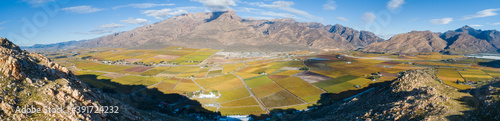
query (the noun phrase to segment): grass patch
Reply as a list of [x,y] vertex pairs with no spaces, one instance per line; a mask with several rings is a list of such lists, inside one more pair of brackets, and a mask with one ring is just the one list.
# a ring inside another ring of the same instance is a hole
[[313,83],[312,84],[320,88],[324,88],[329,87],[329,86],[338,84],[346,82],[354,79],[359,78],[359,77],[351,75],[348,75],[344,76],[332,79],[319,82]]
[[263,76],[254,77],[245,79],[245,81],[244,81],[247,85],[248,87],[252,88],[257,87],[268,84],[274,82],[266,76],[263,75]]
[[237,100],[224,103],[221,104],[221,106],[225,107],[240,106],[246,106],[255,105],[259,105],[257,101],[256,101],[254,97],[249,97],[245,98]]
[[290,105],[295,105],[303,103],[302,101],[291,94],[284,90],[279,92],[278,92],[272,95],[262,98],[261,99],[265,106],[268,107],[280,107]]

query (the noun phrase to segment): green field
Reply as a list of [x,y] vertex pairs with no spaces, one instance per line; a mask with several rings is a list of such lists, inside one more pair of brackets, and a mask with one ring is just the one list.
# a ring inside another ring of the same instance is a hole
[[202,89],[197,85],[190,79],[181,79],[181,80],[177,85],[175,88],[175,90],[186,92],[190,92],[199,91]]
[[443,83],[456,88],[464,90],[465,89],[469,89],[472,87],[469,85],[457,84],[457,79],[459,82],[463,82],[464,80],[460,74],[456,69],[452,68],[441,68],[439,69],[438,70],[437,77],[443,81]]
[[358,85],[363,86],[371,82],[371,80],[362,78],[357,78],[355,79],[354,79],[344,82],[332,85],[333,86],[324,87],[323,89],[331,93],[339,93],[349,89],[354,88],[355,85]]
[[277,81],[275,82],[277,83],[289,91],[293,94],[299,97],[305,97],[313,95],[317,95],[323,93],[323,91],[304,81],[298,77],[286,77],[288,78],[284,78]]
[[263,75],[263,76],[254,77],[245,79],[245,81],[244,81],[248,86],[248,87],[252,88],[257,87],[268,84],[273,82],[272,80],[267,77],[268,76]]
[[270,83],[268,84],[257,87],[252,88],[251,90],[255,95],[256,97],[260,98],[271,95],[280,91],[285,90],[278,85],[279,84],[274,83]]
[[140,74],[141,75],[151,76],[156,75],[170,68],[171,67],[156,67],[152,69],[151,69]]
[[282,90],[284,91],[281,91],[269,96],[261,98],[262,101],[266,107],[279,107],[283,106],[292,105],[302,104],[303,102],[299,99],[294,96],[286,91]]
[[221,106],[225,107],[240,106],[246,106],[257,105],[257,106],[259,105],[257,101],[256,101],[254,97],[249,97],[241,99],[228,102],[224,103],[221,104]]
[[249,107],[244,107],[226,108],[224,107],[219,109],[219,113],[220,111],[222,115],[240,115],[257,114],[262,114],[267,113],[259,106],[251,106]]
[[477,69],[466,69],[462,70],[459,70],[459,72],[462,76],[464,78],[468,81],[484,81],[492,79],[492,77],[486,73],[481,70]]
[[220,92],[223,96],[217,99],[215,99],[216,102],[221,103],[227,102],[239,99],[245,98],[250,96],[250,92],[244,87],[240,87],[238,88],[222,91]]
[[329,86],[338,84],[346,82],[354,79],[359,78],[359,77],[351,75],[348,75],[344,76],[332,79],[319,82],[314,83],[312,84],[320,88],[325,88]]
[[137,76],[124,76],[122,77],[116,78],[111,80],[111,81],[126,85],[140,85],[137,83],[147,79],[147,77]]
[[225,64],[223,67],[223,71],[221,72],[225,74],[233,71],[236,69],[237,69],[237,68],[235,64]]
[[206,86],[213,85],[218,85],[218,83],[224,82],[224,81],[237,78],[237,77],[231,74],[228,75],[220,76],[212,78],[195,79],[196,82],[200,85],[204,87]]

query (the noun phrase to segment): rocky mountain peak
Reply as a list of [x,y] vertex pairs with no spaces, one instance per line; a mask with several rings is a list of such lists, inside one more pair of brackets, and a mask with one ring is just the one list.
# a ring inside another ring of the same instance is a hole
[[209,22],[214,20],[227,21],[241,21],[244,19],[242,18],[237,15],[236,14],[234,10],[231,9],[227,11],[220,11],[212,12],[212,15],[210,19],[206,21]]
[[21,51],[19,47],[20,46],[18,46],[14,44],[8,40],[4,38],[0,38],[0,46],[7,49],[12,49],[16,51]]
[[476,30],[473,28],[467,25],[464,26],[460,28],[455,30],[455,32],[461,32],[469,34],[473,34],[477,33],[478,30]]

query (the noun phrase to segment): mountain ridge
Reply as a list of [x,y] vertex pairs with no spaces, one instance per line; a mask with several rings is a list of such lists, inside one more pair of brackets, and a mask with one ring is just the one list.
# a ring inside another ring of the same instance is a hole
[[[394,36],[388,40],[384,42],[378,43],[374,43],[366,47],[361,51],[372,52],[401,53],[428,52],[439,52],[451,54],[463,54],[486,53],[495,53],[500,52],[500,32],[495,30],[477,30],[467,25],[464,26],[455,30],[450,30],[446,32],[442,33],[434,33],[438,37],[434,36],[430,38],[425,38],[428,40],[428,44],[423,43],[422,38],[417,38],[433,32],[427,31],[414,31],[407,33],[399,34]],[[418,42],[412,40],[420,40]],[[407,46],[399,46],[402,44]],[[436,45],[431,48],[432,45]],[[400,44],[393,44],[398,43]]]
[[[244,19],[236,15],[232,9],[228,11],[203,13],[190,13],[177,16],[149,25],[138,27],[132,30],[108,35],[97,38],[71,44],[69,48],[88,47],[86,48],[101,47],[125,47],[129,48],[144,45],[170,45],[203,48],[210,48],[239,51],[272,51],[309,50],[350,50],[358,47],[365,46],[371,43],[384,40],[372,33],[367,31],[360,31],[339,25],[325,25],[315,22],[298,22],[290,18],[267,20]],[[26,47],[26,49],[39,49],[41,46],[36,47]]]

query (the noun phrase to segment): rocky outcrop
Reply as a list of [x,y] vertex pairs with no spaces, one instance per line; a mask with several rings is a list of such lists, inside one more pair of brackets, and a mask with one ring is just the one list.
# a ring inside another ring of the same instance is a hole
[[281,119],[286,120],[446,120],[446,116],[453,115],[453,105],[458,105],[451,101],[452,99],[445,92],[448,88],[441,84],[433,78],[435,73],[434,70],[410,70],[405,72],[389,86],[379,86],[372,90],[350,100],[345,102],[341,101],[328,106],[324,106],[312,111],[305,112],[282,116]]
[[[96,89],[91,89],[84,83],[74,76],[67,68],[62,66],[39,54],[26,52],[6,39],[0,38],[0,101],[0,119],[11,120],[104,120],[139,120],[154,119],[179,120],[169,116],[153,112],[144,112],[135,109],[112,98]],[[72,111],[72,109],[84,106],[92,106],[95,108],[103,106],[119,106],[119,113],[92,112],[92,113]],[[36,113],[22,113],[22,109],[30,108],[32,107],[41,109],[43,111]],[[65,112],[48,112],[49,108],[52,109],[61,109]]]
[[432,31],[413,31],[408,33],[395,35],[395,36],[391,38],[387,41],[376,43],[374,43],[364,48],[363,51],[372,52],[377,52],[398,53],[404,53],[427,52],[439,52],[444,50],[447,45],[445,41],[439,37],[439,34],[435,33],[430,32]]

